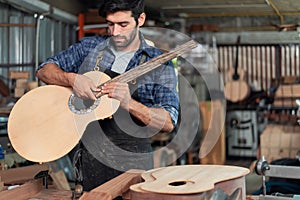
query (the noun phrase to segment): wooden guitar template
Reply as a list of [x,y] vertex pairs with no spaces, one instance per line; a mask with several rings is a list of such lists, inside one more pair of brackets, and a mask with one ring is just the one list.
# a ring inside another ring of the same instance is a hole
[[235,191],[240,188],[242,192],[242,199],[245,199],[245,175],[249,174],[249,169],[235,166],[215,165],[183,165],[179,166],[172,166],[153,169],[142,173],[143,182],[130,186],[132,200],[153,199],[173,200],[174,199],[178,200],[187,199],[206,199],[205,196],[209,192],[219,188],[230,195]]

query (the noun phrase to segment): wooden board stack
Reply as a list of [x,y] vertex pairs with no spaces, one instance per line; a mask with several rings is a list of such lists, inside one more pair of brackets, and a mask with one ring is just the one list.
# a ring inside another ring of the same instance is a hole
[[275,96],[273,106],[282,107],[292,107],[297,106],[295,102],[295,100],[300,98],[300,85],[299,81],[297,77],[285,77],[281,82],[275,93]]
[[25,92],[27,88],[27,85],[30,75],[29,71],[9,71],[9,78],[13,80],[14,84],[14,97],[16,98],[20,98]]

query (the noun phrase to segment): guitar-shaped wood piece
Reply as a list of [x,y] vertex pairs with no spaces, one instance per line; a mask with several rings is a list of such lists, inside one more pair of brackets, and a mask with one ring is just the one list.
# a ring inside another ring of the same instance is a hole
[[[76,97],[72,92],[71,88],[53,85],[47,85],[39,87],[28,92],[20,98],[14,106],[10,114],[8,122],[8,135],[13,147],[20,155],[28,160],[36,162],[47,162],[55,160],[65,155],[74,148],[81,138],[87,125],[93,121],[106,118],[112,116],[118,109],[120,102],[105,95],[98,97],[96,101],[84,100]],[[88,72],[84,74],[92,79],[95,85],[100,86],[105,83],[111,81],[128,82],[134,80],[138,77],[160,66],[164,63],[196,47],[197,43],[191,40],[170,51],[148,61],[112,79],[104,73],[97,71]]]
[[226,99],[230,101],[235,103],[246,99],[249,95],[250,93],[250,89],[248,85],[244,80],[245,76],[245,74],[244,70],[241,69],[243,68],[238,68],[238,51],[240,40],[240,35],[237,40],[236,54],[236,58],[235,65],[234,69],[231,68],[228,73],[229,80],[225,85],[225,95]]
[[172,166],[154,169],[142,173],[142,177],[144,182],[133,185],[130,187],[132,200],[153,199],[173,199],[179,200],[186,199],[206,199],[205,196],[218,188],[230,195],[239,188],[242,192],[242,199],[245,199],[246,195],[245,186],[245,175],[249,174],[249,169],[241,167],[220,165],[182,165],[180,166]]

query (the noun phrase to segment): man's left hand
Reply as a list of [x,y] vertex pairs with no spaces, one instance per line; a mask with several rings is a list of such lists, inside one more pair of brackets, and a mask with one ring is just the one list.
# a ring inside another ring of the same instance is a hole
[[127,83],[117,82],[110,82],[112,83],[107,83],[102,86],[101,89],[101,93],[104,94],[108,94],[108,97],[116,99],[120,101],[120,106],[125,109],[128,110],[129,110],[129,103],[131,99],[131,96],[129,88]]

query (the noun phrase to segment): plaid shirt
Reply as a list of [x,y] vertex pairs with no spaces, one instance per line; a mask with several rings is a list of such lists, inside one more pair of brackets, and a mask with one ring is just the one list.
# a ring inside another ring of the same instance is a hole
[[[96,59],[99,55],[99,52],[103,52],[98,65],[102,68],[107,69],[111,69],[115,57],[109,49],[109,37],[100,37],[96,36],[94,37],[87,37],[80,40],[79,42],[72,45],[66,50],[58,53],[54,56],[48,59],[38,67],[39,69],[48,63],[54,63],[60,67],[63,70],[67,72],[81,73],[82,74],[88,71],[92,71],[96,65]],[[177,124],[179,104],[178,95],[176,88],[177,83],[177,79],[172,61],[170,61],[144,75],[142,79],[138,83],[138,98],[141,103],[149,107],[164,108],[170,113],[174,126]],[[146,57],[145,62],[163,53],[158,49],[147,45],[142,35],[140,33],[141,43],[140,48],[135,53],[133,57],[130,61],[125,71],[127,71],[139,65],[144,54]]]

